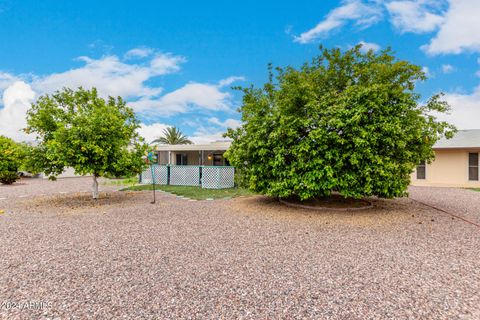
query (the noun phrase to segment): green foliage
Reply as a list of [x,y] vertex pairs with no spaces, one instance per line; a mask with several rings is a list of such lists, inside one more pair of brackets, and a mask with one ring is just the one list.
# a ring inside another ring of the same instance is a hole
[[177,144],[192,144],[192,143],[178,128],[174,127],[169,127],[163,130],[163,136],[159,137],[151,142],[153,144],[157,143],[162,144],[174,145]]
[[226,135],[234,140],[226,155],[232,165],[240,169],[252,191],[278,197],[296,197],[303,200],[315,197],[328,196],[335,191],[346,197],[376,196],[390,198],[405,195],[413,168],[422,160],[431,161],[434,157],[432,147],[437,140],[444,135],[451,137],[455,131],[454,127],[444,122],[440,122],[431,114],[446,112],[450,107],[437,94],[422,105],[418,103],[420,96],[414,92],[415,84],[426,79],[420,67],[407,62],[396,59],[389,48],[377,54],[372,51],[363,54],[358,46],[345,52],[338,49],[321,49],[321,54],[297,70],[291,67],[279,68],[275,77],[270,66],[270,78],[263,88],[240,88],[244,94],[241,108],[243,125],[235,130],[229,129]]
[[5,184],[11,184],[19,179],[17,172],[22,164],[25,155],[24,150],[22,145],[15,142],[11,139],[4,136],[0,136],[0,183]]
[[143,158],[146,148],[143,139],[138,135],[137,130],[139,123],[133,111],[120,97],[116,98],[110,97],[106,100],[98,97],[96,89],[88,90],[81,88],[75,91],[66,88],[51,95],[40,96],[28,112],[27,119],[28,126],[26,131],[30,133],[36,133],[39,144],[30,151],[29,166],[33,172],[43,172],[53,178],[62,172],[67,167],[73,167],[77,174],[91,174],[96,177],[103,176],[130,176],[140,173],[145,165]]
[[0,171],[0,183],[5,184],[12,184],[19,179],[19,176],[17,172],[9,171]]

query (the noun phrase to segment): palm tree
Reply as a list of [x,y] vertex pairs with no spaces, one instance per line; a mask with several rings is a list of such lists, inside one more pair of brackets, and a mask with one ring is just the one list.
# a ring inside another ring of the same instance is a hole
[[161,144],[167,144],[171,145],[178,144],[192,144],[192,140],[191,142],[179,129],[174,126],[175,127],[169,127],[163,130],[163,135],[157,138],[150,143],[153,144],[158,143]]

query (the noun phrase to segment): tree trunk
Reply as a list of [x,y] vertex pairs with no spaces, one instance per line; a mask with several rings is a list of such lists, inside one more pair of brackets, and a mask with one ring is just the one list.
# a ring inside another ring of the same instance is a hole
[[98,199],[99,194],[98,187],[97,175],[95,174],[94,173],[93,178],[92,193],[93,199]]

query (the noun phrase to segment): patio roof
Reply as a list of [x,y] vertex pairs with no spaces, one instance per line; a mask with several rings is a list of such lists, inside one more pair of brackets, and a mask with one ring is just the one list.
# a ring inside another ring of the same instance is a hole
[[231,144],[231,141],[216,141],[218,142],[213,142],[209,144],[200,144],[178,145],[159,145],[156,147],[156,151],[212,151],[227,151]]

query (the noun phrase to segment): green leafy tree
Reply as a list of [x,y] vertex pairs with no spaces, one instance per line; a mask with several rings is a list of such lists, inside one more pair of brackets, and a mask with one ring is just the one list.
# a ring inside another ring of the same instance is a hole
[[106,100],[98,96],[96,89],[88,90],[81,88],[75,91],[66,88],[51,95],[40,96],[27,113],[27,132],[37,134],[38,145],[32,150],[29,162],[34,171],[38,172],[42,171],[52,178],[62,173],[66,167],[73,167],[76,174],[86,175],[90,173],[93,177],[93,183],[92,190],[93,198],[98,198],[98,183],[97,178],[101,176],[127,176],[140,173],[145,165],[143,158],[147,147],[137,132],[139,125],[134,113],[120,97],[116,98],[110,97]]
[[176,144],[192,144],[192,143],[178,128],[174,127],[169,127],[163,130],[163,135],[159,137],[152,141],[152,144],[158,143],[161,144],[175,145]]
[[441,100],[441,95],[435,95],[423,104],[419,103],[420,95],[414,92],[416,83],[427,79],[420,67],[394,57],[390,49],[377,53],[362,53],[360,45],[347,51],[321,48],[321,54],[298,69],[292,67],[278,68],[275,76],[270,65],[270,80],[261,88],[240,88],[244,94],[241,108],[243,125],[235,130],[230,129],[225,136],[232,138],[233,142],[226,155],[230,162],[240,169],[248,186],[253,191],[276,197],[296,197],[303,200],[315,197],[324,197],[336,192],[346,197],[377,196],[387,198],[404,196],[410,181],[410,173],[421,160],[431,161],[434,157],[432,146],[443,134],[450,138],[456,129],[447,123],[438,121],[432,114],[446,112],[449,108],[448,104]]
[[0,136],[0,183],[5,184],[11,184],[19,179],[18,172],[21,165],[25,155],[23,151],[24,149],[21,144],[17,143],[11,139],[4,136]]

